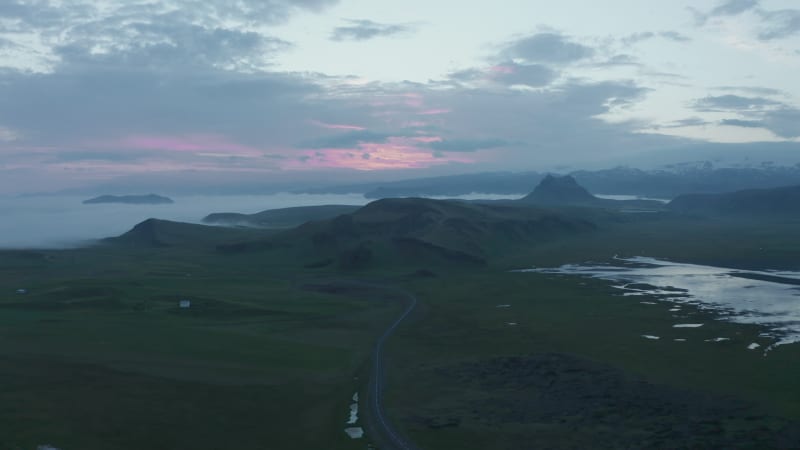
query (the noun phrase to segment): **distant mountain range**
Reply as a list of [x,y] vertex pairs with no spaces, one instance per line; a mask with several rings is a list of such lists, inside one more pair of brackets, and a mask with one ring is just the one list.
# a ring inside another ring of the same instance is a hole
[[149,194],[147,195],[124,195],[120,196],[110,195],[103,195],[86,200],[81,203],[85,204],[102,204],[106,203],[129,204],[171,204],[175,202],[170,198],[154,194]]
[[800,185],[768,189],[753,189],[721,194],[693,194],[681,195],[670,202],[668,208],[673,211],[704,214],[719,214],[755,216],[766,215],[800,215]]
[[[671,165],[667,168],[649,171],[626,167],[589,171],[582,170],[569,173],[574,179],[593,194],[632,195],[669,200],[682,194],[695,193],[719,193],[747,189],[768,188],[800,184],[800,166],[777,166],[765,163],[757,167],[739,167],[715,168],[712,162],[702,162]],[[295,192],[316,194],[327,193],[362,193],[367,198],[417,197],[422,196],[456,196],[476,193],[509,195],[529,193],[548,174],[537,172],[492,172],[484,173],[422,178],[382,183],[368,183],[299,190]]]

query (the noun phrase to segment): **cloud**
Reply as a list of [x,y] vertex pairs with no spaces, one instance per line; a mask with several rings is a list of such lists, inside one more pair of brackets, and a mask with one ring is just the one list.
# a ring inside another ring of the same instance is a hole
[[719,122],[720,125],[727,126],[731,126],[747,128],[760,128],[764,127],[764,123],[760,121],[747,120],[737,119],[724,119]]
[[698,117],[691,117],[683,119],[677,120],[672,122],[667,125],[660,126],[660,128],[676,128],[689,127],[704,126],[709,124],[708,120]]
[[546,66],[538,64],[526,65],[518,64],[511,62],[508,62],[490,67],[488,76],[491,80],[508,85],[525,85],[535,87],[544,86],[549,84],[556,79],[558,75],[556,71]]
[[201,64],[231,69],[263,70],[275,52],[289,48],[289,43],[268,34],[269,26],[285,23],[297,10],[319,11],[337,0],[242,0],[234,2],[219,0],[173,0],[161,2],[100,2],[85,0],[75,0],[68,2],[28,2],[17,0],[7,0],[0,3],[0,16],[6,19],[3,23],[5,37],[24,47],[32,44],[18,36],[34,36],[44,48],[29,48],[25,60],[36,60],[28,64],[38,71],[50,72],[57,66],[87,64],[109,66],[123,64],[139,69],[144,64],[165,71],[187,66],[186,71]]
[[718,86],[713,89],[724,91],[737,92],[742,92],[750,94],[759,95],[785,95],[784,91],[777,89],[764,87],[754,86]]
[[15,48],[19,46],[13,41],[2,37],[0,37],[0,38],[0,50],[7,49]]
[[346,148],[353,148],[365,143],[382,143],[387,141],[392,135],[391,133],[380,133],[367,130],[358,131],[357,130],[330,136],[326,136],[304,141],[296,145],[299,148],[314,149],[335,148],[339,149]]
[[555,33],[545,32],[521,38],[508,43],[500,54],[509,59],[522,60],[531,63],[558,64],[567,64],[592,57],[596,53],[593,48],[574,42],[564,35]]
[[712,17],[721,16],[728,16],[737,15],[757,7],[759,6],[760,0],[727,0],[717,6],[710,11],[709,11],[708,15]]
[[181,18],[163,16],[152,19],[149,23],[118,24],[118,18],[73,28],[70,42],[56,47],[54,52],[60,57],[62,66],[105,67],[128,66],[135,70],[147,68],[159,71],[181,71],[196,70],[197,66],[212,67],[230,70],[261,70],[269,66],[269,58],[277,52],[289,48],[290,44],[280,39],[255,32],[224,28],[208,28],[183,22]]
[[512,145],[511,143],[505,140],[496,138],[489,138],[485,139],[452,139],[436,141],[429,144],[430,148],[438,151],[455,152],[472,152],[477,150],[490,149]]
[[796,34],[800,33],[800,10],[794,9],[782,9],[784,10],[766,11],[759,12],[765,23],[758,35],[759,39],[764,41],[789,37]]
[[462,70],[449,74],[449,79],[458,82],[491,84],[495,83],[503,86],[522,85],[533,87],[540,87],[548,85],[558,78],[559,73],[553,69],[545,65],[539,64],[518,64],[511,61],[507,61],[485,68],[474,68]]
[[362,41],[369,40],[381,37],[386,37],[407,34],[414,30],[415,26],[407,24],[383,24],[368,20],[347,20],[348,25],[344,26],[336,27],[331,34],[330,39],[334,41]]
[[757,8],[760,4],[760,0],[726,0],[710,10],[710,11],[704,13],[692,8],[689,9],[694,13],[696,21],[698,25],[703,25],[710,19],[718,17],[735,16]]
[[710,18],[736,16],[752,10],[761,20],[760,30],[757,35],[759,40],[767,41],[789,37],[800,33],[800,10],[792,9],[768,10],[760,7],[760,0],[728,0],[706,13],[691,9],[695,16],[697,24],[703,26]]
[[611,57],[604,61],[595,64],[595,66],[600,67],[630,66],[635,67],[643,67],[643,64],[639,62],[637,58],[631,55],[625,54],[619,54]]
[[640,32],[631,34],[622,38],[621,41],[624,45],[630,45],[649,40],[657,38],[660,38],[680,43],[690,42],[691,38],[681,33],[674,31],[666,31],[654,32],[648,31],[646,32]]
[[769,108],[780,106],[782,103],[763,97],[745,97],[737,95],[730,94],[719,96],[710,96],[694,101],[693,108],[698,111],[708,112],[731,111],[760,111]]
[[800,137],[800,109],[788,107],[785,107],[780,109],[768,112],[765,116],[763,123],[765,127],[777,135],[784,138],[796,138]]

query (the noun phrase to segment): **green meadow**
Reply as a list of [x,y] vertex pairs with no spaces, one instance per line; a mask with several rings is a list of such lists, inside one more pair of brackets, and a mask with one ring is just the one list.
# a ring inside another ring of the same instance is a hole
[[[377,436],[352,441],[344,434],[353,392],[365,393],[370,374],[370,356],[376,340],[405,307],[391,289],[400,288],[417,295],[419,305],[391,338],[386,349],[386,411],[395,428],[420,448],[467,449],[578,448],[790,448],[800,443],[800,346],[781,345],[767,355],[745,348],[753,342],[769,345],[761,327],[724,322],[710,312],[684,306],[677,319],[667,303],[641,304],[642,297],[622,297],[610,282],[559,275],[510,272],[515,269],[640,255],[734,267],[796,269],[800,245],[794,220],[777,220],[772,224],[661,214],[630,215],[575,209],[553,213],[429,205],[421,216],[389,215],[373,207],[372,214],[315,223],[288,232],[202,227],[157,222],[143,233],[79,250],[0,251],[0,449],[31,449],[46,443],[65,450],[285,448],[365,449]],[[381,222],[402,223],[403,237],[423,235],[428,246],[396,240]],[[675,321],[706,323],[699,329],[673,329]],[[567,224],[571,232],[559,232],[552,224]],[[645,333],[661,336],[658,341],[641,338]],[[705,342],[718,336],[730,341]],[[178,307],[187,298],[191,308]]]

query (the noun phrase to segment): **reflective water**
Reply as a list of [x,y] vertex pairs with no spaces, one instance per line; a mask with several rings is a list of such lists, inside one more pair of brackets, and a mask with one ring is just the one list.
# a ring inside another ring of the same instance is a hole
[[[694,304],[701,308],[714,310],[731,322],[767,325],[771,335],[777,339],[776,345],[800,342],[800,272],[784,271],[752,271],[702,265],[678,263],[646,257],[615,258],[613,263],[602,263],[570,264],[555,268],[535,268],[518,271],[583,276],[608,280],[620,283],[613,286],[623,291],[624,296],[654,296],[663,301]],[[680,324],[684,327],[698,324]]]

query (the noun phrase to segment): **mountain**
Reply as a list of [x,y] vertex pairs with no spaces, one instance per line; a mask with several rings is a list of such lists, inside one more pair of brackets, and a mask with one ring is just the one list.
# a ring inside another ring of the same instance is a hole
[[753,189],[721,194],[690,194],[678,196],[668,204],[668,209],[679,212],[742,215],[800,215],[800,185],[784,187],[767,189]]
[[253,214],[221,213],[210,214],[201,220],[205,223],[218,225],[269,228],[290,228],[311,221],[325,220],[339,215],[353,212],[361,206],[341,205],[322,205],[318,206],[295,207],[267,210]]
[[120,196],[108,195],[104,195],[92,198],[81,202],[84,204],[101,204],[106,203],[129,204],[171,204],[175,202],[172,199],[154,194],[149,194],[147,195],[126,195]]
[[486,264],[489,256],[505,253],[521,246],[536,244],[596,229],[593,223],[557,212],[520,204],[486,204],[448,200],[437,200],[416,198],[377,200],[353,212],[322,221],[309,222],[297,228],[279,233],[267,240],[277,244],[254,241],[219,247],[224,251],[243,251],[273,248],[278,244],[294,246],[298,259],[305,260],[308,267],[320,267],[332,265],[348,269],[389,265],[421,266],[443,264],[449,266]]
[[664,206],[661,202],[653,200],[615,200],[598,198],[593,195],[576,181],[571,175],[561,176],[547,175],[532,192],[517,202],[550,207],[563,206],[601,208],[610,210],[644,212],[653,212],[663,210]]
[[602,200],[589,193],[586,189],[579,185],[573,177],[568,175],[560,177],[551,175],[547,175],[532,192],[520,200],[526,202],[544,204],[567,205],[596,205],[602,203]]

